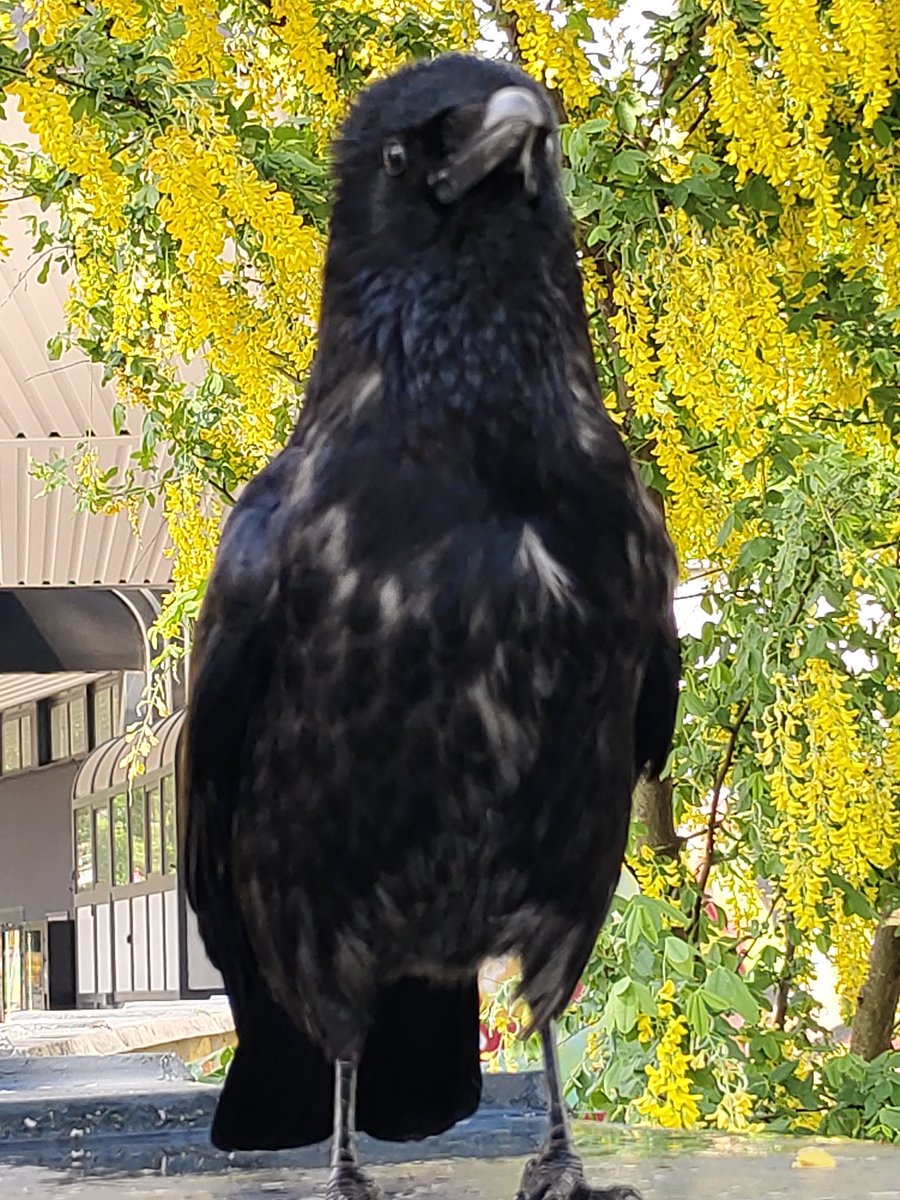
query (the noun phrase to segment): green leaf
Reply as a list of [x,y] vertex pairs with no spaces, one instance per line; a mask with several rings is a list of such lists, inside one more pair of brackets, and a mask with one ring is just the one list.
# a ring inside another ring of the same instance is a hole
[[647,161],[647,155],[645,151],[633,148],[628,148],[620,151],[612,158],[611,168],[613,172],[626,177],[637,177],[643,169]]
[[585,134],[591,134],[604,133],[609,129],[610,123],[608,119],[604,117],[594,117],[583,123],[578,127],[581,132]]
[[872,125],[872,134],[878,144],[883,147],[887,147],[892,141],[892,135],[889,125],[881,118],[877,118]]
[[711,1031],[713,1022],[711,1014],[704,1000],[701,988],[688,993],[685,1002],[685,1015],[689,1025],[699,1038],[705,1038]]
[[681,693],[681,700],[684,711],[693,716],[702,716],[706,715],[708,708],[702,696],[690,690],[686,690]]
[[739,554],[738,561],[739,565],[746,568],[771,559],[780,544],[774,538],[763,536],[757,536],[744,543]]
[[782,207],[776,190],[766,177],[759,175],[754,175],[739,192],[738,196],[741,202],[761,213],[771,213],[780,214]]
[[604,1011],[604,1022],[607,1028],[615,1029],[624,1035],[629,1034],[635,1026],[639,1010],[638,997],[634,986],[629,977],[618,981],[611,990]]
[[693,952],[691,947],[684,939],[673,936],[667,936],[664,943],[664,958],[667,965],[676,973],[684,977],[688,977],[692,974],[693,960]]
[[786,1061],[779,1064],[771,1073],[769,1077],[771,1081],[776,1084],[784,1084],[795,1075],[796,1064],[792,1061]]
[[70,114],[73,121],[77,123],[82,117],[93,115],[96,110],[96,102],[93,93],[89,91],[85,91],[79,93],[70,105]]
[[634,135],[637,125],[637,114],[632,101],[627,98],[623,97],[616,101],[614,108],[617,121],[621,130],[628,135]]
[[740,1015],[750,1024],[754,1024],[758,1021],[760,1013],[759,1005],[744,980],[737,974],[719,965],[711,971],[704,986],[706,996],[720,1002],[724,1009],[730,1009]]
[[878,913],[866,896],[850,884],[842,877],[833,871],[826,868],[825,873],[832,886],[842,893],[844,911],[846,916],[856,916],[869,920],[878,920]]
[[61,357],[63,346],[61,337],[57,334],[49,338],[47,342],[47,351],[50,361],[58,361]]

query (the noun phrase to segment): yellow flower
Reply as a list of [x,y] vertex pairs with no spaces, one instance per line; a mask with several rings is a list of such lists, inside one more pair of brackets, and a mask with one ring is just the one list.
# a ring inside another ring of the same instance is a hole
[[895,72],[890,55],[890,41],[886,13],[894,0],[883,4],[876,0],[831,0],[829,16],[846,54],[848,78],[852,85],[856,102],[863,104],[863,121],[869,126],[885,107],[890,99]]
[[643,1044],[647,1044],[653,1040],[654,1032],[652,1019],[646,1013],[639,1013],[637,1020],[636,1029],[638,1040]]
[[900,819],[894,802],[891,754],[892,726],[888,726],[880,761],[867,751],[856,714],[834,666],[822,659],[811,659],[799,672],[793,697],[782,689],[772,711],[770,733],[781,750],[768,775],[771,795],[780,819],[773,833],[785,867],[781,888],[798,929],[811,934],[827,925],[831,928],[840,993],[849,1001],[854,1000],[863,979],[874,925],[863,918],[845,913],[842,891],[832,885],[829,878],[836,874],[873,902],[876,896],[870,878],[871,867],[889,869],[900,837]]
[[68,98],[45,79],[35,83],[29,80],[15,83],[7,89],[18,98],[26,124],[39,140],[42,150],[55,163],[77,177],[80,198],[99,228],[107,234],[119,233],[125,229],[125,218],[122,210],[128,195],[128,181],[116,168],[107,150],[104,136],[93,120],[83,116],[77,123],[72,119]]
[[700,1119],[699,1094],[692,1090],[690,1057],[683,1050],[689,1034],[685,1017],[678,1016],[668,1025],[657,1047],[655,1061],[644,1067],[648,1082],[644,1091],[633,1105],[637,1113],[666,1128],[691,1129]]
[[112,18],[111,32],[112,36],[126,42],[136,42],[148,35],[148,27],[143,8],[139,0],[103,0],[102,6]]
[[559,92],[569,121],[578,114],[587,112],[596,90],[593,82],[591,67],[576,34],[566,25],[555,23],[551,14],[538,7],[534,0],[502,0],[502,7],[516,21],[516,46],[526,70],[547,87]]

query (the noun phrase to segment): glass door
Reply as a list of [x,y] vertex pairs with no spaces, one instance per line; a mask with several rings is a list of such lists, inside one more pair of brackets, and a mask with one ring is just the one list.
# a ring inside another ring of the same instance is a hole
[[0,975],[3,991],[3,1009],[6,1014],[21,1011],[23,1007],[22,964],[22,929],[10,926],[0,929],[0,957],[2,957],[2,969]]
[[46,1006],[46,937],[43,925],[33,925],[24,929],[23,940],[23,957],[22,980],[24,1008],[30,1010],[43,1010]]

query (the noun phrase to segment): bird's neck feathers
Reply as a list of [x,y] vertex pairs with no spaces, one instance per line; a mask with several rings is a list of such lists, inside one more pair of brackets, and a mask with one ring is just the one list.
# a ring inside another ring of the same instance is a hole
[[569,229],[543,234],[538,245],[512,239],[471,239],[454,252],[438,244],[402,266],[373,260],[349,272],[337,252],[330,255],[324,290],[318,362],[308,400],[337,383],[327,379],[336,363],[370,376],[374,369],[388,383],[382,401],[390,416],[409,426],[419,421],[434,427],[447,420],[492,425],[500,414],[505,424],[516,413],[533,425],[546,416],[552,421],[570,400],[572,363],[583,359],[589,345],[578,268]]

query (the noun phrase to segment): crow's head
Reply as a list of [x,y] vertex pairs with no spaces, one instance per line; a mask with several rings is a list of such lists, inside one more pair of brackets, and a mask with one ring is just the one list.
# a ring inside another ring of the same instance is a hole
[[468,233],[506,239],[528,234],[526,227],[552,224],[565,213],[558,186],[559,155],[555,116],[545,92],[535,82],[510,65],[463,55],[448,55],[429,62],[415,64],[368,88],[359,98],[345,124],[336,147],[337,190],[331,239],[385,265],[395,265],[438,244],[458,246]]

